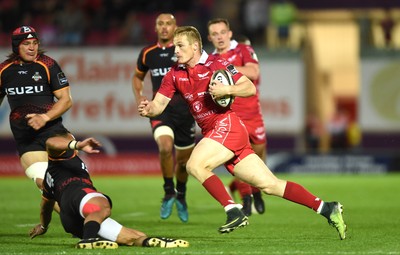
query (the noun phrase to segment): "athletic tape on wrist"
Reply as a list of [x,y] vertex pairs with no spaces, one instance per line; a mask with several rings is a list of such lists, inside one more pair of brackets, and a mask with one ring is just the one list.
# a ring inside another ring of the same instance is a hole
[[75,140],[71,140],[68,145],[68,148],[72,150],[77,150],[77,143],[79,143]]

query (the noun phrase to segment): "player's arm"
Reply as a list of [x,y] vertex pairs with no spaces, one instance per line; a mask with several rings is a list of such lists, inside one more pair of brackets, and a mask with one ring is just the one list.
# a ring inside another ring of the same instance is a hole
[[81,141],[79,141],[72,139],[71,141],[71,137],[59,136],[55,136],[48,138],[46,141],[46,146],[50,154],[54,151],[78,150],[81,150],[87,153],[99,153],[100,151],[94,148],[96,148],[101,147],[101,143],[92,137],[87,138]]
[[159,115],[163,112],[170,101],[170,98],[167,97],[160,93],[157,93],[152,101],[148,101],[147,99],[141,101],[138,107],[138,111],[141,116],[146,117],[154,117]]
[[28,125],[37,130],[43,127],[47,122],[58,118],[63,115],[66,111],[70,109],[72,105],[72,98],[69,87],[65,87],[53,92],[53,93],[57,100],[50,110],[43,114],[27,114],[26,117],[28,121]]
[[215,85],[210,85],[209,88],[209,93],[214,96],[218,98],[226,95],[230,95],[240,97],[248,97],[252,96],[256,94],[256,88],[252,81],[250,79],[243,75],[235,84],[234,86],[227,86],[216,80],[213,81]]
[[56,200],[49,200],[43,197],[42,198],[41,205],[40,220],[40,224],[36,225],[29,233],[31,239],[39,235],[42,235],[46,233],[52,218],[52,212],[54,207],[55,201]]
[[140,105],[138,104],[147,97],[143,96],[144,81],[145,75],[146,77],[146,72],[140,72],[137,70],[136,70],[132,78],[132,88],[135,98],[137,104]]
[[250,62],[246,62],[244,66],[235,66],[236,69],[251,80],[256,80],[259,78],[260,72],[259,68],[259,64],[254,63]]

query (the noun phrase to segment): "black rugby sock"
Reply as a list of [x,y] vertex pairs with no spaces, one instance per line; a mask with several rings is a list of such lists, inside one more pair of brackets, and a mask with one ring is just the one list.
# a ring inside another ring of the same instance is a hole
[[100,225],[98,222],[94,221],[88,221],[88,222],[84,224],[83,235],[83,239],[96,238],[98,233],[100,229]]

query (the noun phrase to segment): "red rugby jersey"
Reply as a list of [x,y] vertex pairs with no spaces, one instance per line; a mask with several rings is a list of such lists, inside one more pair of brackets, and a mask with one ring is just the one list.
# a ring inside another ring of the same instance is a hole
[[[253,120],[255,116],[260,117],[261,115],[261,108],[259,98],[259,91],[260,77],[256,80],[252,80],[256,87],[257,91],[256,95],[246,98],[236,97],[234,102],[231,107],[241,119],[246,120]],[[247,63],[254,63],[258,64],[258,60],[254,50],[251,46],[245,44],[241,44],[234,40],[232,40],[230,44],[230,49],[225,54],[220,54],[215,51],[214,50],[213,55],[221,57],[227,60],[235,66],[243,66]]]
[[231,112],[230,108],[225,108],[218,105],[213,101],[208,91],[208,89],[211,77],[214,71],[220,69],[224,69],[232,74],[235,84],[243,75],[235,69],[231,63],[219,57],[210,55],[208,55],[204,50],[201,57],[195,67],[191,68],[184,65],[177,65],[171,68],[164,78],[158,92],[171,99],[175,91],[179,92],[186,101],[193,116],[201,129],[203,134],[214,128],[215,121],[227,112]]

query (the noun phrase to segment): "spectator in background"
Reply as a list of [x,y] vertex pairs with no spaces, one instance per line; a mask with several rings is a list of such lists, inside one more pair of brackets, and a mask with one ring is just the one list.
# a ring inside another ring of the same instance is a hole
[[57,16],[57,22],[59,27],[60,33],[60,44],[68,46],[75,46],[83,44],[83,34],[86,28],[85,20],[85,16],[81,7],[77,1],[64,1],[64,9],[60,11]]
[[288,0],[275,0],[271,2],[270,13],[270,18],[271,24],[275,27],[277,31],[278,43],[279,47],[289,48],[289,43],[290,29],[292,24],[296,18],[296,9],[295,5]]
[[381,22],[380,23],[383,33],[385,47],[387,48],[391,48],[392,46],[392,35],[393,29],[395,24],[392,18],[390,13],[390,9],[386,9],[384,12],[384,16]]
[[242,15],[244,23],[244,32],[249,38],[252,43],[260,44],[264,42],[265,37],[266,27],[268,23],[268,0],[244,0],[243,5],[243,11]]
[[134,11],[130,11],[127,16],[123,26],[121,29],[121,43],[125,45],[141,45],[145,43],[142,24],[138,17],[137,13]]
[[306,145],[308,151],[312,153],[317,153],[319,150],[320,146],[320,142],[323,132],[323,127],[322,123],[320,119],[315,112],[311,112],[307,115],[305,131]]
[[347,150],[348,146],[347,133],[349,125],[349,117],[348,113],[345,108],[341,107],[342,106],[337,106],[328,124],[327,131],[328,129],[330,140],[330,148],[335,152],[342,152]]

